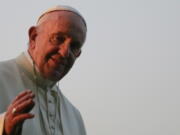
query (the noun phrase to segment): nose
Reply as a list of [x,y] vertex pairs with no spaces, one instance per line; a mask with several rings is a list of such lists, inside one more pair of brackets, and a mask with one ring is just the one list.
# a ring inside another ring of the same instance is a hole
[[63,56],[61,57],[64,57],[65,58],[69,56],[70,51],[70,47],[71,39],[67,38],[63,43],[64,44],[60,45],[59,53]]

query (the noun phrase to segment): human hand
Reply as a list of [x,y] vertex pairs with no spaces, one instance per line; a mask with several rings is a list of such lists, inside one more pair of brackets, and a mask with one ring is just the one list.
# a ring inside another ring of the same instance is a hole
[[33,100],[35,96],[32,91],[28,90],[21,92],[13,101],[9,106],[6,112],[5,116],[4,131],[6,135],[12,135],[17,127],[21,126],[22,127],[24,120],[33,118],[34,116],[34,114],[28,113],[31,111],[35,104]]

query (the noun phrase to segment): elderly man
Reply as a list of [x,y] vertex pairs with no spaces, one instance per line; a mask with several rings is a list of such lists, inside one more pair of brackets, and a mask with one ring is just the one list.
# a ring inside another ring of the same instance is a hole
[[0,135],[71,135],[86,135],[82,118],[78,110],[64,97],[56,83],[64,77],[69,71],[78,57],[80,56],[82,47],[85,41],[87,29],[85,20],[77,10],[71,7],[63,6],[57,6],[50,9],[43,13],[39,18],[36,26],[32,26],[29,30],[29,44],[28,49],[15,59],[3,62],[0,63],[0,94],[1,92],[0,101]]

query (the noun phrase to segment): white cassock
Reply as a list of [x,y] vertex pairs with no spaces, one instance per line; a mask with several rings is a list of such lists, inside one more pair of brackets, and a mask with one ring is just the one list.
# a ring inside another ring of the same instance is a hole
[[[27,52],[24,52],[19,56],[15,59],[3,62],[0,62],[0,114],[1,112],[0,119],[0,135],[2,135],[3,128],[4,124],[4,116],[8,106],[17,95],[24,90],[32,90],[35,95],[35,105],[31,113],[35,114],[35,118],[27,120],[24,123],[21,135],[86,135],[85,129],[82,118],[79,111],[75,108],[61,92],[55,83],[51,81],[45,79],[39,74],[35,74],[33,66],[32,61]],[[18,133],[13,133],[15,135]]]

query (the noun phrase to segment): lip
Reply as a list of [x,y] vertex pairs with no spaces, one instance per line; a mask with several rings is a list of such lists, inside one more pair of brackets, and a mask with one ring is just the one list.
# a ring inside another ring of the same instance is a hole
[[66,66],[67,65],[67,61],[63,60],[65,59],[57,56],[53,56],[49,59],[52,59],[56,65],[61,65]]

